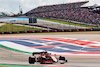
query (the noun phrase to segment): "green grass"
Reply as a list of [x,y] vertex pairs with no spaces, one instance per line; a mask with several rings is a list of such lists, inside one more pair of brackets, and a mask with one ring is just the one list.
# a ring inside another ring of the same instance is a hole
[[29,27],[20,26],[12,24],[4,24],[6,25],[2,25],[0,28],[0,32],[11,32],[24,31],[32,31],[39,30],[43,30],[41,29]]
[[87,25],[77,24],[69,22],[62,21],[49,19],[41,19],[43,20],[55,22],[64,24],[77,26],[90,28],[98,28],[100,27],[91,26]]

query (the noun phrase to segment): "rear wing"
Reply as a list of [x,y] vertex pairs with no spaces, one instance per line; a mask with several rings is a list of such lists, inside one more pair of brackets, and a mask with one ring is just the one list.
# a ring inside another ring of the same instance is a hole
[[48,52],[33,52],[32,54],[33,56],[37,54],[46,54]]

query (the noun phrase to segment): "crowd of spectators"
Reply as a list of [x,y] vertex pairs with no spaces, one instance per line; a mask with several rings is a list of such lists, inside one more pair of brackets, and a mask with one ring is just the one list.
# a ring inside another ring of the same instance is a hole
[[[59,18],[72,20],[77,21],[84,22],[88,23],[97,24],[99,23],[100,25],[100,14],[98,13],[94,13],[89,11],[91,10],[85,8],[81,8],[80,6],[88,2],[89,1],[84,2],[80,2],[67,4],[54,5],[56,6],[52,5],[53,6],[55,7],[52,7],[52,9],[49,8],[52,6],[45,6],[34,9],[34,11],[31,11],[29,12],[30,16],[39,17],[50,17]],[[63,5],[63,9],[62,7]]]
[[81,2],[71,3],[63,4],[51,5],[45,6],[41,6],[37,8],[33,9],[27,13],[36,13],[45,12],[52,11],[61,10],[68,9],[77,8],[86,3],[90,1],[84,1],[86,2]]

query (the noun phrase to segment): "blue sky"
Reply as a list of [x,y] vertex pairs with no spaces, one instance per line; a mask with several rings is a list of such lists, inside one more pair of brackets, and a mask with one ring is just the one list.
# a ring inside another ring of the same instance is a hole
[[[19,4],[21,6],[24,13],[30,10],[39,6],[48,5],[57,4],[68,3],[82,1],[88,1],[86,0],[0,0],[0,12],[5,12],[10,13],[11,12],[15,13],[15,14],[19,12]],[[100,5],[100,0],[89,0],[89,3],[85,5],[92,5],[96,4]]]

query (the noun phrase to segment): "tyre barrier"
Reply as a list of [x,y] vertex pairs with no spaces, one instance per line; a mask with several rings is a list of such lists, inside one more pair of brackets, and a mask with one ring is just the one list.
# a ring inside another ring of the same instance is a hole
[[98,29],[93,29],[93,31],[100,31],[100,28],[96,28]]
[[11,32],[0,32],[0,34],[12,34],[25,33],[38,33],[45,32],[43,33],[48,32],[72,32],[85,31],[100,31],[100,29],[67,29],[65,30],[46,30],[34,31],[23,31]]

